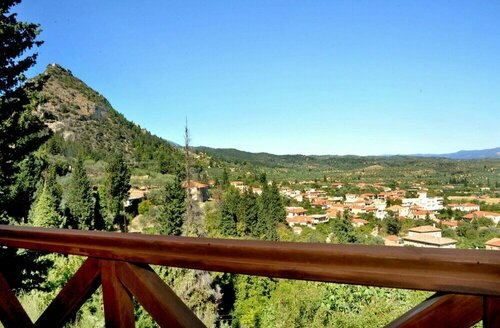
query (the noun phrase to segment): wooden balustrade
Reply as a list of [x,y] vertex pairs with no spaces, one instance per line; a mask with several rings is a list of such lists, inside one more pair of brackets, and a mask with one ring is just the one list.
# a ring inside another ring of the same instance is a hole
[[102,283],[106,327],[134,327],[133,298],[143,305],[160,326],[185,327],[202,327],[202,323],[148,265],[152,264],[176,267],[293,279],[434,291],[438,293],[391,323],[389,327],[429,327],[433,326],[468,327],[482,319],[485,327],[500,327],[500,253],[493,251],[385,247],[381,246],[318,244],[235,240],[162,236],[8,226],[0,226],[0,245],[11,247],[85,256],[89,257],[36,322],[32,323],[6,282],[0,274],[0,319],[6,327],[60,327],[74,316],[78,310]]

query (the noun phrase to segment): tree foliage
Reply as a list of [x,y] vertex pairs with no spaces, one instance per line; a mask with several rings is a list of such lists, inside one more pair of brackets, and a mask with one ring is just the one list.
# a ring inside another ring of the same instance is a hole
[[95,201],[92,192],[91,184],[84,167],[83,161],[80,157],[74,165],[69,185],[68,186],[68,194],[67,205],[69,209],[72,220],[79,229],[94,229],[94,211]]
[[38,83],[30,82],[24,83],[26,79],[23,73],[36,63],[37,54],[25,55],[28,51],[43,44],[36,39],[40,32],[39,25],[25,22],[18,22],[16,14],[10,12],[11,8],[20,2],[19,0],[7,0],[0,3],[0,36],[2,47],[2,54],[0,58],[0,185],[0,215],[8,211],[7,207],[9,203],[9,189],[19,169],[18,164],[30,153],[39,147],[49,137],[49,131],[45,126],[32,112],[36,106],[41,100],[35,92],[41,88],[43,80]]
[[61,186],[57,183],[54,169],[50,169],[48,173],[42,188],[29,213],[29,221],[33,226],[44,227],[52,227],[61,228],[65,222],[63,217],[60,212],[59,206],[60,204],[62,191]]
[[183,231],[184,218],[186,211],[186,194],[182,187],[182,174],[177,174],[173,182],[169,183],[165,186],[164,203],[161,213],[158,219],[157,229],[161,234],[168,235],[181,235]]
[[127,225],[126,218],[124,211],[124,203],[128,197],[128,193],[131,187],[130,182],[131,173],[123,155],[123,154],[116,152],[109,159],[106,168],[104,186],[104,191],[106,198],[106,205],[108,217],[112,224],[118,224],[122,230],[125,230]]

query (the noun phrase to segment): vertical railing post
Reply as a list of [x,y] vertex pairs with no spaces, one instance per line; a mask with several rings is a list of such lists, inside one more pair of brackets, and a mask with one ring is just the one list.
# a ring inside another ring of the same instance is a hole
[[484,297],[483,327],[488,328],[500,327],[500,298],[496,297]]
[[101,260],[101,265],[102,285],[106,328],[123,327],[135,327],[134,310],[132,296],[119,280],[116,274],[116,261]]

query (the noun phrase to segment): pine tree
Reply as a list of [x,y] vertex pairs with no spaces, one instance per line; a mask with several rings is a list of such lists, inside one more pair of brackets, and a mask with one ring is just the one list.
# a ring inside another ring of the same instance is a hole
[[229,174],[226,167],[224,167],[221,180],[221,184],[223,188],[227,188],[225,187],[229,186]]
[[165,193],[163,209],[159,218],[157,229],[161,234],[168,235],[181,235],[183,231],[184,218],[186,211],[186,194],[182,187],[182,175],[178,173],[174,181],[175,182],[168,183],[165,187]]
[[64,223],[64,218],[59,212],[59,208],[61,193],[61,188],[56,181],[54,170],[49,170],[41,191],[38,195],[37,198],[33,204],[29,214],[29,221],[33,226],[44,227],[62,227]]
[[256,226],[258,219],[259,210],[258,206],[257,197],[252,190],[246,190],[243,194],[240,201],[238,212],[239,212],[238,217],[239,223],[239,227],[241,224],[241,228],[238,229],[241,235],[249,236],[254,237],[258,237],[256,234]]
[[106,168],[104,188],[106,197],[106,206],[108,214],[108,217],[112,224],[118,224],[122,231],[126,231],[127,225],[128,225],[124,211],[124,203],[127,199],[129,190],[131,186],[130,181],[131,174],[129,169],[122,154],[117,152],[112,155],[108,161],[108,164]]
[[0,217],[9,211],[9,189],[18,170],[17,164],[21,161],[30,153],[37,149],[50,135],[49,131],[38,118],[32,115],[32,111],[41,100],[37,95],[36,91],[41,90],[42,80],[35,82],[27,82],[20,86],[26,79],[23,73],[36,63],[37,54],[25,56],[26,52],[41,45],[43,41],[37,41],[37,37],[40,32],[39,25],[25,22],[18,22],[16,14],[10,13],[11,8],[20,2],[19,0],[2,0],[0,4],[0,39],[2,46],[0,58],[0,185]]
[[20,218],[26,219],[30,209],[29,205],[33,203],[36,197],[36,192],[40,185],[43,185],[43,172],[46,167],[46,163],[43,157],[35,156],[34,154],[30,154],[16,166],[18,167],[18,172],[15,177],[13,184],[10,189],[9,202],[7,209],[9,215],[15,218],[22,219]]
[[256,228],[256,233],[260,238],[268,240],[278,240],[278,236],[276,228],[277,224],[283,221],[286,215],[281,197],[277,186],[273,183],[271,186],[265,185],[260,199],[259,216]]
[[83,165],[83,160],[79,157],[74,167],[71,176],[68,188],[68,195],[67,204],[72,218],[74,222],[79,229],[94,229],[94,208],[95,202],[93,197],[91,184]]
[[227,236],[237,236],[238,233],[237,228],[238,212],[238,208],[240,200],[240,195],[238,191],[234,187],[230,187],[226,192],[223,200],[220,206],[220,212],[219,229],[222,235]]

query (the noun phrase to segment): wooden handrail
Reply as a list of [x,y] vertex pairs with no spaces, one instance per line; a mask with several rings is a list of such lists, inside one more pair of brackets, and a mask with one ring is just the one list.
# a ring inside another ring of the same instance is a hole
[[462,250],[398,247],[295,243],[179,237],[145,235],[11,226],[0,226],[0,245],[44,251],[86,256],[100,259],[162,265],[187,268],[284,278],[422,290],[500,297],[500,256],[498,252],[479,250]]

